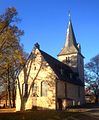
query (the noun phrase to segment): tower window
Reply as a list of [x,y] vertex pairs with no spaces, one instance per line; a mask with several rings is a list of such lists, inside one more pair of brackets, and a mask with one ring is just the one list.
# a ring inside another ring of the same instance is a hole
[[82,64],[82,59],[80,57],[80,64]]
[[66,63],[70,63],[70,57],[66,57]]

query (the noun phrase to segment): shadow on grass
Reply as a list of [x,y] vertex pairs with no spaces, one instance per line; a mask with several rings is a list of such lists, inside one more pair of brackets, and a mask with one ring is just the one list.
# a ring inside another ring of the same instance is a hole
[[[10,109],[12,110],[8,109],[10,110],[6,112],[5,108],[4,111],[4,113],[1,109],[0,116],[0,120],[89,120],[87,119],[94,120],[99,120],[99,118],[95,116],[93,116],[89,113],[94,112],[99,112],[99,110],[97,110],[98,107],[99,109],[99,104],[87,104],[87,105],[76,107],[68,108],[71,109],[77,109],[79,110],[75,112],[65,111],[67,110],[63,111],[47,110],[35,110],[20,112],[12,112],[15,110]],[[94,111],[92,110],[88,112],[77,112],[81,109],[83,108],[87,109],[91,108],[89,109],[94,108],[96,108]]]
[[0,120],[61,120],[66,118],[72,114],[68,112],[68,113],[65,111],[50,111],[46,110],[48,111],[42,110],[44,111],[27,111],[23,112],[9,113],[0,113]]
[[[37,111],[37,110],[35,111],[29,111],[21,112],[7,113],[0,113],[0,120],[88,120],[89,118],[89,116],[85,115],[87,114],[81,113],[76,112],[74,113],[75,112],[60,111],[55,111],[53,110],[49,111],[51,110],[47,111],[49,110],[44,111],[46,110],[39,111],[41,110]],[[90,120],[99,120],[93,117],[91,117]]]

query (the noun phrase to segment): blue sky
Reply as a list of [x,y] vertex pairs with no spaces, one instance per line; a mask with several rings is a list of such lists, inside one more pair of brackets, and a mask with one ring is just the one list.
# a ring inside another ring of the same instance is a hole
[[41,49],[55,57],[57,57],[57,55],[60,51],[63,46],[65,41],[66,33],[68,22],[68,11],[70,10],[73,27],[77,42],[81,43],[82,53],[85,57],[85,63],[89,61],[92,57],[99,53],[99,0],[0,0],[0,15],[4,12],[7,7],[12,7],[12,6],[16,7],[17,10],[19,14],[18,16],[22,19],[21,23],[18,24],[19,28],[20,28],[25,31],[25,35],[21,38],[21,42],[24,46],[24,48],[26,52],[30,53],[32,49],[35,42],[39,42],[40,46]]

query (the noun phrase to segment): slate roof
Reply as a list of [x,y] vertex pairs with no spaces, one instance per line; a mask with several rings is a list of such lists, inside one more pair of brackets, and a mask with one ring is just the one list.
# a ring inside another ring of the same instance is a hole
[[[84,86],[84,83],[79,79],[78,78],[76,74],[74,73],[70,67],[56,59],[50,55],[41,50],[40,51],[41,54],[45,60],[53,70],[57,76],[59,80],[67,81],[67,82],[78,85],[83,86]],[[71,76],[72,74],[72,78]]]
[[80,52],[79,48],[78,47],[78,43],[76,41],[75,35],[73,29],[71,20],[69,20],[69,22],[67,32],[65,44],[63,48],[58,55],[59,56],[60,55],[64,55],[72,53],[76,53]]

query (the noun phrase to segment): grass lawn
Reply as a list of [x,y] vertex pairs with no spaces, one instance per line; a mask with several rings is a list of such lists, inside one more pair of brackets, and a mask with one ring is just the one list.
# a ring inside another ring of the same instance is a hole
[[27,111],[25,112],[14,112],[10,113],[12,112],[7,113],[1,112],[0,115],[0,120],[89,120],[90,117],[90,120],[99,120],[93,117],[87,116],[86,114],[78,112],[73,112],[59,111]]

